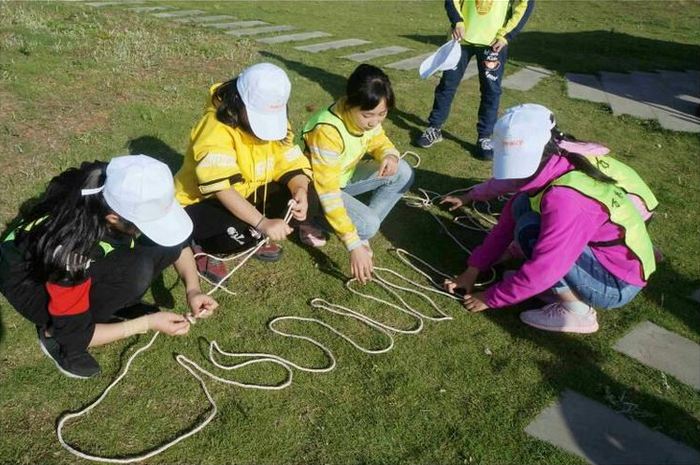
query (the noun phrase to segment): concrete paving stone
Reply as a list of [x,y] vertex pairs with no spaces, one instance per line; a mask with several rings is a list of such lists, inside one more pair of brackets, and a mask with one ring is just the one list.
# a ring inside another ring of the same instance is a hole
[[607,95],[608,100],[614,115],[618,116],[624,114],[635,116],[644,119],[654,119],[655,116],[647,104],[642,101],[642,97],[640,91],[633,86],[631,76],[628,74],[601,72],[600,75],[603,88]]
[[[675,84],[666,82],[662,75],[658,73],[634,72],[630,76],[635,90],[647,104],[662,127],[671,130],[689,132],[700,132],[700,119],[695,116],[695,110],[700,99],[696,100],[682,93],[684,89],[674,89]],[[686,78],[685,74],[681,75]]]
[[474,76],[478,75],[478,69],[477,60],[475,59],[471,59],[468,64],[464,74],[461,80],[462,82],[469,79]]
[[288,25],[280,25],[278,26],[274,26],[255,28],[250,28],[235,30],[230,30],[225,32],[225,34],[233,36],[241,36],[262,34],[266,33],[281,32],[288,31],[297,29],[296,27]]
[[605,406],[571,390],[566,390],[554,404],[543,411],[524,429],[526,433],[582,457],[590,463],[604,465],[653,465],[664,464],[687,465],[700,463],[700,452],[670,438],[620,414]]
[[255,26],[259,26],[268,25],[269,23],[263,21],[253,20],[248,21],[243,21],[228,23],[224,23],[204,24],[204,26],[213,27],[219,29],[233,29],[246,28]]
[[569,73],[565,75],[567,83],[567,95],[571,98],[591,101],[593,102],[609,104],[607,97],[597,76],[588,74],[581,74]]
[[285,35],[276,36],[267,38],[257,39],[258,42],[262,43],[273,44],[307,40],[316,38],[331,37],[332,34],[320,31],[312,31],[314,32],[309,32]]
[[142,4],[145,2],[141,1],[121,1],[117,2],[90,2],[84,3],[87,5],[98,8],[100,7],[107,6],[130,5],[135,5]]
[[191,23],[199,23],[210,22],[219,21],[217,22],[226,21],[232,21],[236,19],[235,17],[228,15],[216,15],[212,16],[204,16],[189,18],[185,18],[175,19],[174,22]]
[[551,75],[552,72],[543,68],[533,67],[528,66],[506,77],[503,81],[502,85],[507,88],[516,90],[525,91],[529,90],[539,83],[540,80]]
[[166,10],[173,9],[173,7],[169,6],[152,6],[150,7],[138,7],[128,8],[129,11],[138,12],[136,13],[141,13]]
[[689,297],[688,295],[688,298],[697,302],[700,303],[700,289],[696,289]]
[[327,50],[340,48],[352,46],[362,45],[371,43],[372,42],[360,39],[350,38],[352,39],[347,39],[336,41],[321,43],[302,46],[295,47],[295,49],[312,53],[315,53]]
[[423,61],[434,52],[430,52],[421,55],[388,64],[386,67],[394,69],[407,70],[418,69]]
[[348,55],[342,57],[353,61],[360,62],[365,62],[377,58],[402,53],[411,49],[405,47],[397,46],[390,46],[388,47],[378,48],[359,53]]
[[186,16],[197,15],[207,13],[202,10],[179,10],[181,11],[166,12],[153,14],[152,16],[159,18],[173,18]]
[[616,343],[614,348],[646,365],[664,372],[673,376],[682,382],[700,391],[700,345],[693,342],[677,334],[660,327],[648,321],[641,323]]

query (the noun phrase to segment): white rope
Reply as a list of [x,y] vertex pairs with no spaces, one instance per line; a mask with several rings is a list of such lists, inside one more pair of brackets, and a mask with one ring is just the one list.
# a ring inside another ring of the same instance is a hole
[[399,157],[400,160],[410,155],[411,156],[416,160],[416,164],[411,167],[416,168],[420,166],[421,162],[421,158],[416,152],[410,151],[406,151],[401,155]]

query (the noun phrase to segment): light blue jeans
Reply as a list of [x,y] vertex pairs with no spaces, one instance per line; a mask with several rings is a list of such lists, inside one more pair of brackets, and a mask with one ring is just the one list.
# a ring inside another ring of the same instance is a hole
[[[414,173],[411,167],[403,160],[399,161],[397,171],[393,176],[378,178],[378,171],[380,163],[374,160],[363,160],[358,164],[350,181],[342,191],[342,199],[348,215],[355,226],[361,240],[367,240],[374,236],[378,231],[382,222],[412,184],[414,179]],[[371,191],[372,193],[369,204],[365,204],[355,197]],[[324,218],[320,225],[324,229],[333,230]]]
[[[590,247],[586,246],[570,270],[552,289],[557,294],[570,290],[582,301],[587,304],[598,308],[609,309],[620,307],[628,303],[641,291],[642,287],[630,284],[620,279],[605,269],[592,252]],[[527,258],[531,257],[538,239],[541,219],[539,214],[531,210],[528,196],[522,193],[513,199],[511,209],[515,222],[514,238]]]

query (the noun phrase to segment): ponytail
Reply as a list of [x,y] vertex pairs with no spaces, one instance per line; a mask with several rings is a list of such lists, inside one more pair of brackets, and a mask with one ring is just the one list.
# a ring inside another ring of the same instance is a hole
[[556,126],[552,130],[552,137],[545,147],[543,158],[551,156],[553,154],[557,154],[567,159],[573,165],[575,170],[580,171],[592,178],[606,184],[617,184],[616,180],[602,172],[591,162],[589,158],[581,154],[574,152],[570,152],[560,147],[559,143],[563,141],[570,142],[580,142],[572,135],[561,132]]
[[56,272],[61,273],[77,258],[87,257],[94,245],[104,237],[107,229],[105,216],[111,212],[101,193],[83,195],[81,191],[85,189],[94,189],[104,186],[107,163],[95,161],[91,163],[85,162],[78,168],[70,168],[52,179],[36,205],[31,208],[24,217],[26,225],[33,225],[20,233],[26,242],[32,269],[45,279]]

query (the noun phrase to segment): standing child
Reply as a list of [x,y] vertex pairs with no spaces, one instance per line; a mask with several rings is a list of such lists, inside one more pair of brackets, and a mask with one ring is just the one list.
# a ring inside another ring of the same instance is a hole
[[[314,114],[304,127],[303,134],[307,156],[311,159],[314,175],[314,183],[325,216],[324,229],[334,230],[349,251],[351,274],[364,284],[370,278],[372,271],[372,254],[368,240],[377,233],[382,222],[394,206],[411,185],[414,178],[413,170],[406,162],[400,159],[400,155],[385,133],[381,124],[395,104],[394,94],[388,77],[381,69],[363,63],[352,73],[347,82],[346,94],[329,107]],[[322,232],[308,223],[300,228],[301,238],[305,243],[316,246],[325,245],[325,238]],[[372,195],[368,206],[358,200],[355,196],[372,191]],[[362,160],[366,154],[371,154],[373,160]]]
[[[309,198],[308,194],[311,171],[309,162],[298,146],[293,143],[294,136],[287,119],[287,105],[292,85],[282,69],[270,63],[260,63],[246,69],[236,78],[211,87],[204,115],[191,132],[189,147],[182,167],[175,177],[177,197],[194,223],[193,240],[207,253],[231,253],[251,245],[264,235],[275,241],[283,240],[293,230],[283,221],[289,199],[294,199],[293,218],[300,222],[306,218]],[[198,262],[199,271],[217,282],[227,274],[223,263],[202,257]],[[255,257],[262,260],[275,261],[281,259],[282,247],[271,243],[260,249]]]
[[[153,329],[171,335],[185,335],[190,328],[185,316],[167,312],[149,313],[158,310],[141,303],[140,299],[161,272],[173,263],[184,283],[189,307],[196,318],[217,308],[217,303],[210,297],[201,293],[193,255],[186,242],[192,230],[192,223],[175,199],[171,172],[165,164],[144,155],[115,157],[110,163],[83,163],[79,169],[71,168],[52,179],[39,201],[23,218],[19,226],[0,243],[0,291],[17,311],[36,325],[41,349],[53,359],[60,371],[71,377],[88,378],[99,373],[100,367],[86,349]],[[115,314],[141,314],[137,318],[118,323],[108,323]]]
[[[597,314],[594,308],[617,308],[630,302],[645,285],[656,267],[653,249],[642,214],[627,194],[632,194],[645,204],[643,211],[652,211],[658,203],[652,192],[633,169],[609,156],[586,156],[562,148],[551,112],[540,105],[525,104],[508,110],[495,126],[495,154],[493,171],[495,179],[525,179],[517,194],[507,202],[497,224],[471,256],[468,269],[453,281],[448,280],[444,286],[452,293],[457,287],[466,290],[464,306],[472,312],[511,305],[535,296],[553,302],[540,309],[523,312],[520,317],[525,324],[548,331],[591,333],[598,330]],[[502,256],[513,241],[527,259],[521,268],[484,292],[472,293],[474,282],[479,272],[488,268]]]

